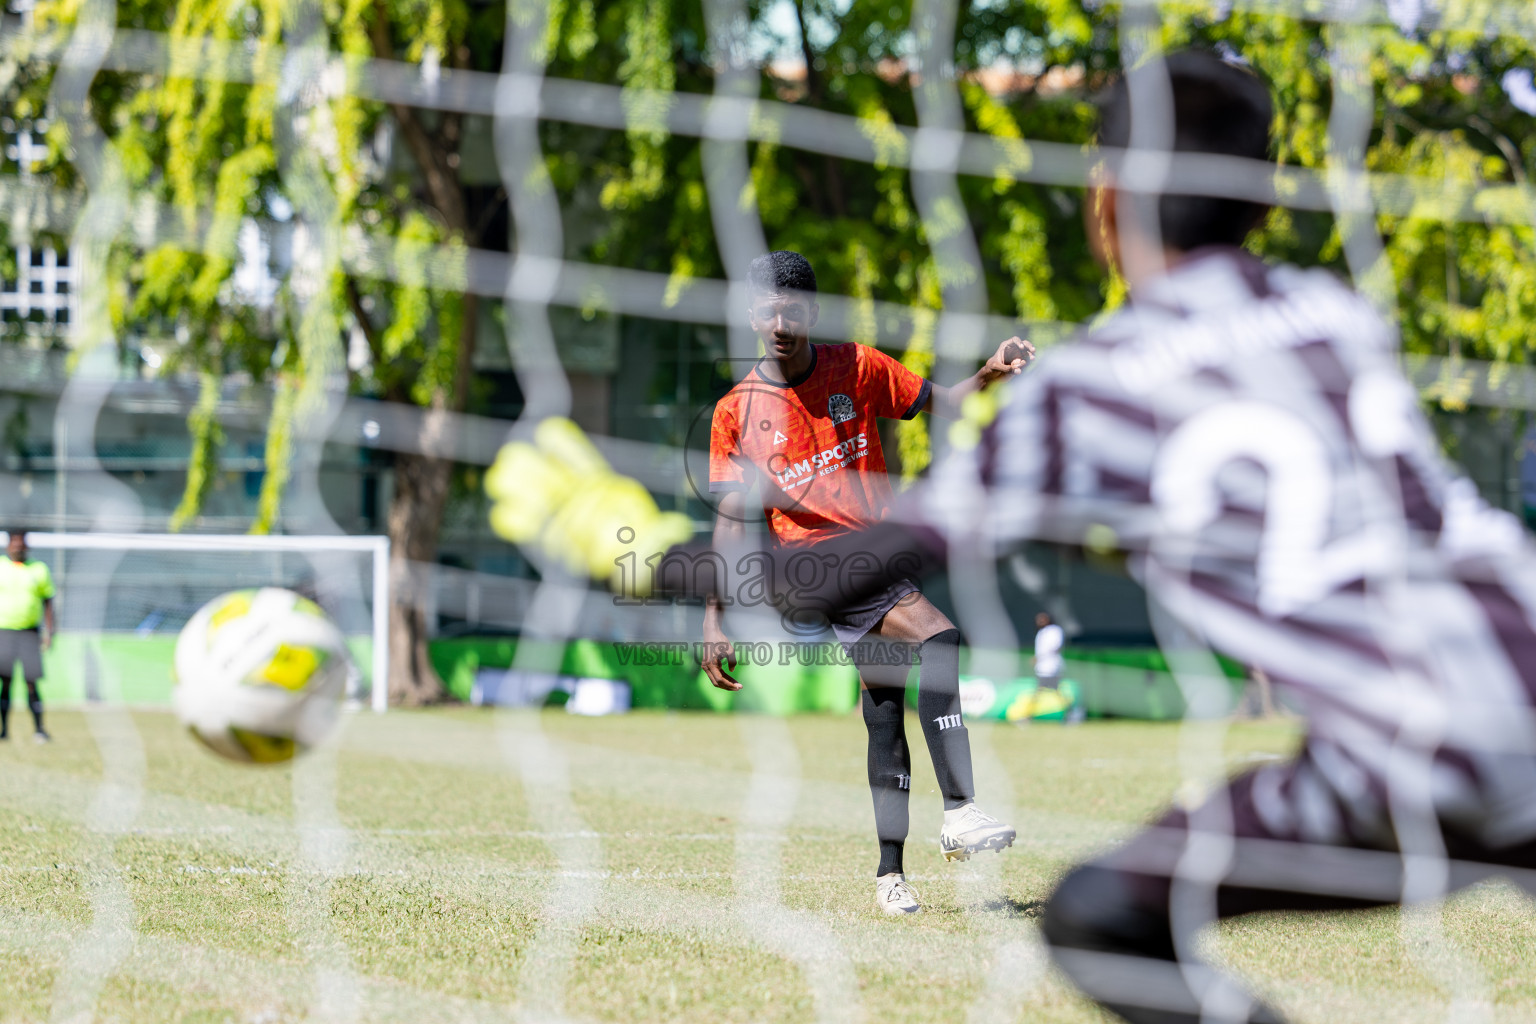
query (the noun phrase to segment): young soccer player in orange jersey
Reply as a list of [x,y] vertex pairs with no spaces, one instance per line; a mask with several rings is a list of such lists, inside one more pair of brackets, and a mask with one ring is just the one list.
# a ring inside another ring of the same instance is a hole
[[[815,272],[801,254],[779,250],[757,258],[749,267],[749,322],[767,353],[715,408],[710,449],[710,490],[718,495],[715,546],[725,551],[742,540],[748,519],[748,490],[758,486],[767,525],[777,545],[809,547],[882,520],[893,498],[876,425],[877,418],[912,418],[924,410],[954,417],[964,396],[1021,371],[1034,349],[1017,338],[1004,343],[975,375],[952,389],[935,385],[874,348],[858,344],[819,345],[809,339],[818,315]],[[912,913],[921,909],[916,894],[904,880],[902,857],[907,832],[911,765],[904,724],[904,696],[909,660],[891,656],[892,648],[916,652],[919,666],[918,712],[946,808],[940,841],[945,859],[964,859],[974,852],[1011,846],[1016,831],[975,806],[969,745],[958,698],[958,629],[920,593],[917,583],[906,578],[857,603],[833,610],[826,618],[860,670],[863,715],[869,734],[868,772],[880,845],[876,903],[885,913]],[[705,609],[706,673],[716,687],[737,691],[734,650],[724,630],[721,604],[711,598]]]

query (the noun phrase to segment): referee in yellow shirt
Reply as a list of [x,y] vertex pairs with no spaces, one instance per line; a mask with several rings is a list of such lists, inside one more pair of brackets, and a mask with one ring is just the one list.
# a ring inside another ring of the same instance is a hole
[[[51,644],[55,624],[52,600],[55,590],[47,564],[28,559],[25,530],[14,529],[9,532],[6,559],[0,559],[0,739],[8,739],[8,720],[11,703],[11,682],[16,661],[21,662],[28,693],[29,706],[35,723],[35,741],[47,742],[51,739],[43,726],[41,701],[38,686],[43,674],[41,652]],[[39,634],[40,622],[44,631]]]

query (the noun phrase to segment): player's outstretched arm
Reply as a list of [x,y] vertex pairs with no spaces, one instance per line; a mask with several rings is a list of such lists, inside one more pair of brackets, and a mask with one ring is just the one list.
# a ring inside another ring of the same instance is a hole
[[1035,355],[1035,347],[1027,340],[1015,336],[1002,343],[997,350],[973,376],[953,386],[933,385],[929,400],[922,410],[948,419],[958,419],[962,414],[962,407],[966,398],[981,391],[1000,380],[1020,374]]

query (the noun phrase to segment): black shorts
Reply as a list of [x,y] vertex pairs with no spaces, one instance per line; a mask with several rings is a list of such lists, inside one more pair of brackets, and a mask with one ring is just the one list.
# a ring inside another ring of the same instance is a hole
[[21,661],[24,678],[34,682],[41,679],[43,674],[41,655],[40,633],[37,628],[18,630],[0,629],[0,678],[11,678],[17,661]]
[[909,595],[920,593],[919,585],[912,579],[901,579],[860,601],[828,613],[828,621],[837,639],[846,646],[857,643],[894,607]]

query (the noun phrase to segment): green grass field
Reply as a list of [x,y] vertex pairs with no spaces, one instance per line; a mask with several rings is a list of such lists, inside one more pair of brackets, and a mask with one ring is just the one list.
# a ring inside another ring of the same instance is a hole
[[[1,947],[7,967],[0,985],[0,1020],[239,1021],[339,1020],[868,1021],[1100,1021],[1042,961],[1035,916],[1054,879],[1075,858],[1111,842],[1161,807],[1180,784],[1180,755],[1219,746],[1229,767],[1290,750],[1296,733],[1287,723],[1187,726],[1102,722],[1075,728],[971,725],[982,803],[1020,826],[1015,848],[946,866],[936,852],[940,808],[914,720],[914,825],[906,865],[929,911],[913,919],[885,920],[872,909],[874,851],[861,722],[854,716],[763,717],[644,713],[612,718],[460,710],[349,716],[337,746],[288,768],[256,769],[222,763],[190,741],[165,713],[52,713],[53,745],[15,739],[0,746]],[[1536,1019],[1536,916],[1510,886],[1484,885],[1449,902],[1439,925],[1446,944],[1422,939],[1435,922],[1388,911],[1306,918],[1269,916],[1224,925],[1211,947],[1302,1021],[1445,1021],[1457,999],[1483,1000],[1493,1021]]]

